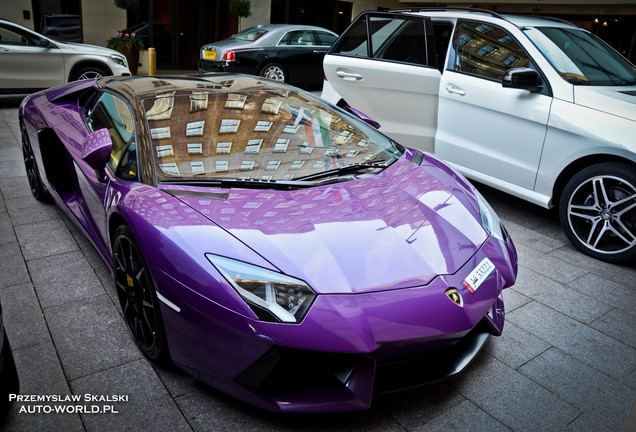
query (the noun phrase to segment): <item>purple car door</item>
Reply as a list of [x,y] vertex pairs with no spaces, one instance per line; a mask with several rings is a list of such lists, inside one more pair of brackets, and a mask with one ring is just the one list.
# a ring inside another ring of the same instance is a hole
[[118,178],[126,180],[137,180],[133,122],[130,108],[123,100],[113,94],[104,92],[100,94],[86,114],[86,122],[89,133],[94,133],[104,128],[108,130],[112,143],[112,149],[109,160],[103,168],[91,166],[83,161],[77,164],[77,175],[79,190],[82,199],[78,202],[81,207],[82,217],[80,221],[88,231],[95,234],[93,238],[98,242],[103,251],[107,253],[107,229],[105,205],[111,186],[111,182]]

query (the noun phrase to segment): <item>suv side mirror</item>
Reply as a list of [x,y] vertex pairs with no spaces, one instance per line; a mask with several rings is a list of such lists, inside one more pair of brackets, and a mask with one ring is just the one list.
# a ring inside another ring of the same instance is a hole
[[48,40],[43,38],[39,38],[41,39],[34,39],[35,44],[40,47],[45,48],[55,48],[57,47]]
[[108,129],[102,128],[88,135],[83,142],[81,156],[84,161],[95,170],[99,171],[103,170],[110,159],[110,157],[112,150],[112,141]]
[[502,80],[502,86],[506,88],[513,88],[531,91],[532,92],[538,91],[540,87],[540,79],[538,73],[533,69],[525,67],[509,69]]

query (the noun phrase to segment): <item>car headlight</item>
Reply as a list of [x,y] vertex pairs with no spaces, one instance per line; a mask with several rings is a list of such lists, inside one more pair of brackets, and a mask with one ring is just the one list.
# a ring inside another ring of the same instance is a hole
[[113,61],[120,65],[125,67],[127,66],[125,57],[115,54],[111,54],[110,56]]
[[479,192],[475,191],[479,207],[482,223],[487,232],[491,235],[500,239],[509,244],[509,236],[501,221],[492,208],[485,199]]
[[261,320],[273,322],[294,323],[300,323],[309,309],[316,295],[312,289],[303,281],[253,265],[212,254],[206,254],[207,258],[237,292],[247,304]]

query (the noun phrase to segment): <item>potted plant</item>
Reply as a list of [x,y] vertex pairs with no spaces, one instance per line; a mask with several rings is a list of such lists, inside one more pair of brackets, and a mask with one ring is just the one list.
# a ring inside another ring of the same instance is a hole
[[136,76],[139,64],[139,54],[144,45],[141,38],[136,37],[135,33],[130,34],[121,32],[117,32],[115,36],[108,39],[106,47],[119,51],[126,57],[131,74]]
[[238,30],[241,31],[241,21],[240,21],[242,17],[247,17],[251,15],[251,4],[250,0],[230,0],[228,6],[230,16],[231,15],[235,15],[238,19]]

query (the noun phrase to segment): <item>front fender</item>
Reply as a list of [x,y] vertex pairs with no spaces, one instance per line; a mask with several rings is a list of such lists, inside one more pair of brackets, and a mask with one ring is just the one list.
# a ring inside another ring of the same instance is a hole
[[[183,301],[193,303],[188,306],[198,309],[207,308],[206,303],[210,302],[248,317],[256,317],[252,311],[205,257],[205,253],[214,253],[275,270],[272,265],[222,228],[176,198],[156,188],[141,183],[129,188],[121,185],[113,185],[111,200],[107,204],[110,236],[114,233],[119,221],[125,222],[132,231],[149,268],[157,290],[160,294],[179,307],[184,307]],[[172,279],[175,283],[159,283]]]

